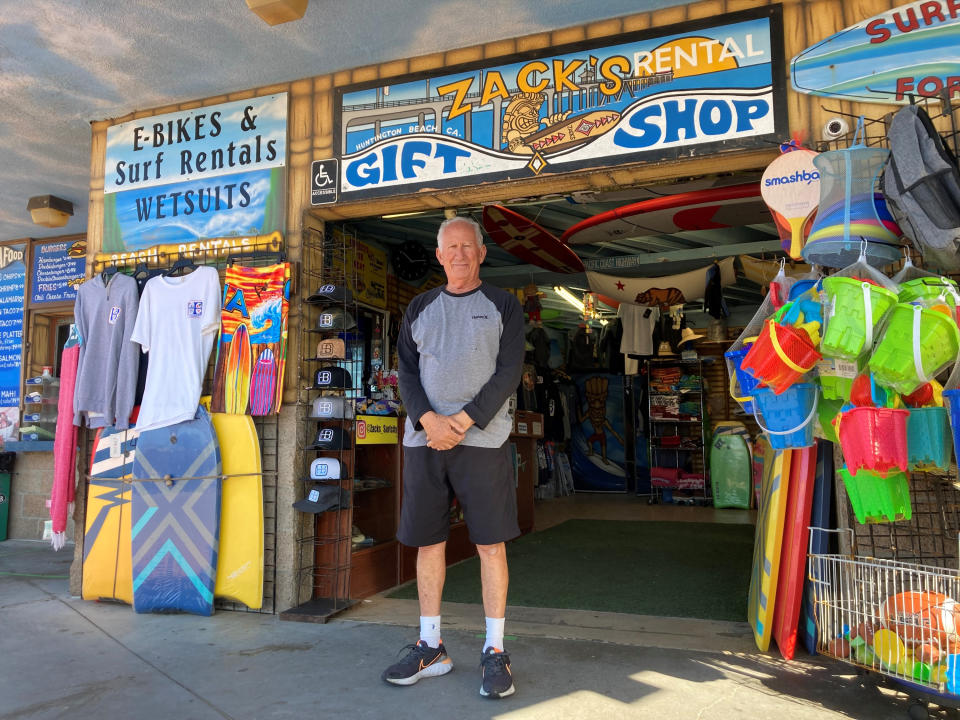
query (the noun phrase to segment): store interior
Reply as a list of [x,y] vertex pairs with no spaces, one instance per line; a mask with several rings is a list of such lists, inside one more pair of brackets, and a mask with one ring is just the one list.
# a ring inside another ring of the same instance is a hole
[[[611,192],[589,192],[532,198],[506,198],[500,205],[526,218],[556,238],[600,215],[646,202],[664,202],[666,212],[633,215],[631,231],[612,241],[569,245],[588,268],[596,266],[614,279],[658,279],[649,284],[669,289],[676,276],[693,272],[704,279],[684,295],[644,300],[662,315],[662,320],[648,324],[652,353],[625,355],[621,351],[622,322],[614,299],[591,294],[586,272],[557,272],[525,261],[485,235],[487,253],[480,278],[517,294],[522,306],[535,286],[541,320],[528,319],[525,376],[530,383],[518,387],[518,410],[543,415],[543,433],[536,441],[534,502],[531,529],[548,544],[553,540],[545,531],[564,526],[556,548],[568,543],[582,548],[586,564],[602,568],[605,558],[620,564],[636,546],[652,570],[668,568],[667,576],[687,575],[700,584],[725,565],[723,554],[704,559],[690,549],[703,544],[705,528],[714,524],[736,525],[741,532],[734,540],[741,567],[724,580],[736,606],[744,604],[757,503],[751,500],[745,507],[714,507],[704,451],[716,422],[740,423],[752,434],[758,432],[752,419],[730,400],[722,354],[764,300],[763,280],[736,267],[730,282],[722,287],[722,305],[705,301],[706,270],[717,261],[747,253],[775,268],[783,253],[778,230],[759,195],[759,174],[699,177]],[[385,252],[392,273],[414,293],[442,283],[442,271],[434,256],[437,228],[449,213],[437,210],[325,224],[325,236],[369,245]],[[350,362],[341,365],[371,380],[376,372],[371,338],[382,331],[383,375],[396,367],[392,353],[401,318],[399,312],[387,312],[361,303],[356,307],[358,330],[341,334],[355,349]],[[678,421],[650,419],[650,368],[656,374],[679,369],[687,384]],[[351,532],[362,540],[353,544],[353,593],[358,589],[358,563],[390,533],[381,510],[368,510],[366,498],[355,504]],[[678,560],[658,562],[646,536],[615,540],[600,548],[587,540],[601,528],[634,535],[639,519],[668,543],[674,531],[689,538],[690,547],[678,548]],[[573,607],[640,612],[629,603],[647,595],[624,586],[621,573],[612,569],[594,587],[625,602],[597,603],[589,597],[569,599]],[[703,206],[696,200],[718,190],[751,185],[750,196],[733,210],[720,204]],[[399,397],[387,381],[364,384],[365,395],[391,399]],[[549,582],[516,602],[549,605]],[[596,395],[598,381],[604,389],[599,414],[591,424],[588,395]],[[651,465],[671,478],[690,476],[686,483],[651,483]],[[484,205],[454,209],[484,226]],[[472,556],[472,548],[451,550],[448,560]],[[675,577],[661,577],[672,592],[683,592]],[[743,614],[736,608],[721,617],[733,620]],[[670,611],[650,607],[649,615]],[[688,228],[667,231],[670,223]],[[399,596],[414,590],[409,582]],[[471,573],[469,560],[460,572]],[[401,566],[400,579],[411,577]],[[579,345],[587,333],[586,351]],[[455,586],[446,595],[457,598]]]

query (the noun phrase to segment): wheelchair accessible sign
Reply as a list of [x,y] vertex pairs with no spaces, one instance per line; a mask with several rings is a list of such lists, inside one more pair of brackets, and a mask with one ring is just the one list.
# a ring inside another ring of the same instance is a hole
[[337,202],[338,196],[339,181],[338,158],[313,161],[311,167],[311,205],[318,205],[329,204]]

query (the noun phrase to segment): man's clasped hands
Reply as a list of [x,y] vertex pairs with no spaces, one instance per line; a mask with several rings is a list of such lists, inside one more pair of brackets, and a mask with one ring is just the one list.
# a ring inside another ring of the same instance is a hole
[[462,410],[452,415],[442,415],[433,411],[429,411],[420,417],[420,423],[426,433],[428,447],[437,450],[450,450],[463,440],[468,429],[475,423],[465,411]]

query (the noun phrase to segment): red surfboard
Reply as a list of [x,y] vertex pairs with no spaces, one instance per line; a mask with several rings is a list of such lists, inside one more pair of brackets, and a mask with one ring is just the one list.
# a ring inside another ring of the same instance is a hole
[[551,271],[561,273],[578,273],[584,271],[584,265],[576,253],[539,225],[525,217],[505,207],[497,205],[488,205],[483,208],[483,226],[492,239],[505,250],[526,263]]
[[645,200],[620,207],[581,221],[564,232],[559,241],[569,245],[608,242],[627,238],[672,234],[685,231],[707,230],[755,224],[770,224],[770,214],[761,197],[759,182],[738,185],[694,191]]
[[774,611],[773,634],[780,652],[787,661],[793,659],[797,643],[798,627],[806,570],[809,530],[815,481],[817,449],[815,445],[808,448],[793,450],[781,552],[780,567]]

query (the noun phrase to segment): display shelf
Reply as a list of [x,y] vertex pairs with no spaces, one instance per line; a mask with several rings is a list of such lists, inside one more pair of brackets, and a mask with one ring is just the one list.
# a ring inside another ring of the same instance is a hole
[[[651,503],[663,499],[663,490],[692,492],[698,502],[709,503],[709,482],[707,476],[706,453],[706,389],[703,371],[703,362],[699,359],[655,358],[647,361],[646,372],[648,465],[651,470]],[[699,409],[699,417],[673,418],[655,415],[653,408],[665,406],[676,412],[682,403],[688,403],[686,410]],[[702,481],[686,477],[676,479],[672,486],[655,485],[656,468],[661,468],[661,477],[684,475],[702,475]],[[660,437],[679,437],[697,446],[673,447],[659,445]],[[679,387],[681,377],[695,373],[700,380],[697,389]],[[675,377],[676,381],[664,380],[669,376]]]

